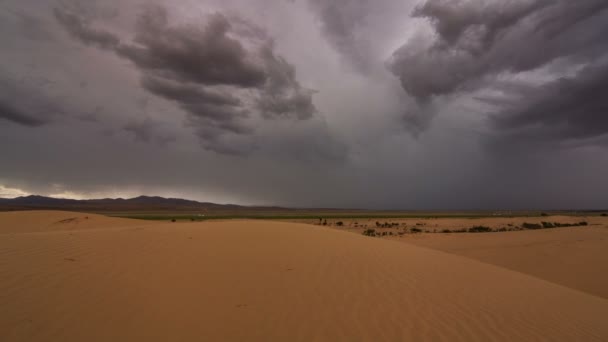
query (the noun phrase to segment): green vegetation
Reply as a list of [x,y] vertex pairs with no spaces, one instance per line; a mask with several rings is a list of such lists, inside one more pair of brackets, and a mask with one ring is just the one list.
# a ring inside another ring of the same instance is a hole
[[[372,219],[376,220],[381,219],[389,220],[394,219],[425,219],[448,218],[463,218],[472,219],[494,217],[538,217],[539,213],[525,212],[517,212],[506,215],[495,215],[489,212],[392,212],[370,211],[336,212],[331,212],[300,210],[290,210],[283,212],[271,212],[257,211],[235,212],[221,212],[223,211],[198,213],[193,212],[165,211],[152,212],[148,211],[116,212],[97,212],[108,216],[146,220],[160,220],[162,221],[174,219],[181,221],[185,220],[194,221],[244,219],[277,220],[318,220],[321,225],[324,220],[368,219]],[[395,223],[383,222],[385,223],[377,222],[381,225],[384,224],[395,225]]]

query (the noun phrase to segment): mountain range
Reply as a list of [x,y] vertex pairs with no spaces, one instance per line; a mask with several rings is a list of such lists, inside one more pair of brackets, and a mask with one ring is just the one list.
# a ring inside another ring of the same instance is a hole
[[44,209],[53,209],[83,211],[166,211],[230,211],[253,210],[280,210],[284,208],[272,207],[267,207],[243,206],[231,204],[220,204],[175,198],[167,198],[155,196],[141,196],[128,199],[118,198],[90,199],[84,200],[57,198],[33,195],[29,196],[24,196],[11,199],[0,198],[0,210],[6,211],[11,210]]

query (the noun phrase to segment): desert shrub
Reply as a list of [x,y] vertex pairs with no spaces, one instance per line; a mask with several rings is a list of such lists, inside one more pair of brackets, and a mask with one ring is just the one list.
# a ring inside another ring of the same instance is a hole
[[528,229],[541,229],[542,227],[542,225],[541,224],[537,224],[529,223],[524,222],[522,225],[523,228]]
[[601,216],[603,217],[607,217],[608,215],[607,213],[602,213]]
[[543,212],[542,214],[541,212],[541,216],[546,217],[550,215],[548,214]]
[[558,222],[554,223],[555,227],[569,227],[578,226],[579,224],[562,223],[556,223]]
[[505,232],[509,230],[505,227],[501,227],[503,228],[498,229],[498,232]]
[[556,226],[550,222],[541,222],[541,223],[544,229],[545,228],[553,228]]
[[171,219],[171,222],[176,222],[176,219]]
[[382,232],[382,236],[386,236],[389,234],[386,232]]
[[376,232],[375,229],[366,229],[363,233],[363,235],[367,236],[371,236],[372,237],[376,236]]
[[409,230],[413,233],[421,233],[422,231],[421,229],[417,228],[412,228]]
[[585,221],[581,221],[583,222],[579,222],[578,225],[581,226],[586,226],[589,224]]
[[339,226],[343,226],[345,224],[341,221],[339,221],[335,223],[337,224],[335,225]]
[[325,226],[327,225],[327,220],[324,220],[322,224]]
[[453,232],[449,229],[444,229],[443,228],[442,233],[451,233]]
[[389,232],[389,235],[392,236],[393,236],[393,232]]
[[468,229],[468,232],[471,233],[477,233],[492,232],[492,229],[488,227],[484,226],[476,226]]

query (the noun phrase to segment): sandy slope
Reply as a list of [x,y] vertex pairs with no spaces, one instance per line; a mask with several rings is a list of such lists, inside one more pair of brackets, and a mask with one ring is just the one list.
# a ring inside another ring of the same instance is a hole
[[[0,341],[9,341],[383,341],[604,341],[608,339],[608,301],[604,299],[491,265],[429,249],[312,226],[287,223],[240,221],[205,223],[133,225],[117,220],[110,226],[125,224],[122,229],[100,229],[10,234],[0,234]],[[0,215],[0,230],[14,229],[32,213],[22,213],[23,217]]]
[[510,232],[490,234],[427,234],[407,235],[401,240],[407,242],[468,257],[528,274],[608,299],[608,227],[600,225],[592,227],[561,228],[533,231]]
[[44,211],[26,211],[0,212],[0,234],[30,233],[81,230],[106,228],[121,228],[143,226],[147,226],[160,223],[153,221],[147,221],[109,217],[101,215],[75,212],[46,210]]

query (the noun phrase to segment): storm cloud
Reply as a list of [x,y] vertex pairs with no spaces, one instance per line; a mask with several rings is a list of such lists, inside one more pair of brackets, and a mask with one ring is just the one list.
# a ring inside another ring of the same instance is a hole
[[519,94],[514,95],[499,106],[498,112],[493,115],[492,122],[495,129],[505,135],[513,135],[530,139],[547,140],[551,141],[589,139],[608,134],[608,100],[604,94],[608,86],[608,62],[598,65],[587,66],[571,77],[561,77],[556,80],[532,89],[527,88],[525,92],[510,92]]
[[132,62],[141,71],[141,86],[153,94],[175,103],[190,115],[188,124],[193,125],[205,148],[221,153],[237,154],[249,152],[250,148],[244,150],[225,145],[224,134],[247,135],[254,132],[250,117],[256,116],[266,119],[310,119],[317,111],[312,101],[313,91],[305,88],[297,81],[295,68],[282,57],[275,54],[272,38],[261,28],[237,16],[230,17],[218,12],[206,16],[202,23],[190,23],[171,25],[167,8],[157,5],[147,5],[137,19],[133,41],[126,43],[110,32],[94,28],[84,18],[64,7],[54,8],[54,14],[58,21],[71,36],[85,44],[108,50]]
[[[553,79],[530,92],[517,94],[517,105],[499,106],[497,115],[493,116],[498,126],[537,123],[539,117],[545,117],[544,122],[568,122],[574,132],[563,132],[562,138],[570,138],[583,135],[581,127],[591,124],[595,120],[599,124],[605,121],[605,111],[596,106],[598,99],[592,99],[592,88],[581,91],[588,98],[573,99],[579,95],[569,93],[601,82],[606,75],[600,73],[594,81],[589,80],[589,74],[596,69],[596,65],[608,57],[605,34],[608,30],[608,3],[601,0],[563,1],[522,0],[506,2],[461,0],[457,1],[430,0],[416,7],[411,16],[421,18],[429,22],[434,31],[432,35],[417,35],[395,51],[389,62],[389,68],[400,80],[404,90],[423,105],[437,97],[461,94],[484,88],[495,88],[501,78],[523,75],[533,83],[536,74],[550,68]],[[571,105],[558,111],[544,112],[557,106],[568,98],[581,107]],[[572,75],[559,75],[573,69],[579,69]],[[564,92],[565,98],[556,95]]]
[[608,104],[603,93],[608,86],[608,3],[603,0],[376,0],[296,0],[292,1],[192,0],[5,0],[0,7],[0,197],[36,194],[84,198],[153,195],[242,204],[383,209],[604,209],[608,200],[608,120]]
[[61,114],[63,110],[56,100],[51,99],[47,94],[45,94],[43,89],[32,89],[24,84],[22,80],[18,80],[4,72],[3,79],[0,79],[0,119],[7,120],[24,126],[35,127],[41,126],[52,121],[53,116]]

